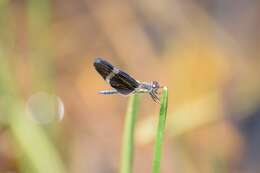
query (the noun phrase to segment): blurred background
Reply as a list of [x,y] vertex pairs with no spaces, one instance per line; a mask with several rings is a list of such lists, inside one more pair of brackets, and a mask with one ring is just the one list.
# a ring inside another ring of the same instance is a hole
[[[158,81],[169,88],[169,101],[166,132],[161,169],[163,173],[257,173],[260,169],[260,78],[260,51],[260,0],[163,0],[159,1],[137,0],[111,0],[105,1],[75,0],[0,0],[0,173],[117,173],[120,165],[120,153],[123,124],[128,98],[117,95],[106,96],[97,94],[97,91],[110,88],[92,66],[95,57],[103,57],[138,80],[143,81]],[[134,173],[146,173],[151,171],[154,137],[159,107],[148,95],[142,95],[135,135]]]

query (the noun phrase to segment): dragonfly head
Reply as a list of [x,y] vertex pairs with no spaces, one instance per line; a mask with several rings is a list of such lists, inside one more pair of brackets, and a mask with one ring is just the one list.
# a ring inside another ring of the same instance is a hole
[[157,90],[157,89],[161,88],[158,82],[157,81],[153,81],[152,84],[152,88],[153,90]]
[[155,102],[160,103],[160,100],[159,95],[161,95],[157,92],[160,87],[161,89],[161,87],[157,81],[153,81],[151,85],[152,88],[151,89],[149,93],[152,98]]

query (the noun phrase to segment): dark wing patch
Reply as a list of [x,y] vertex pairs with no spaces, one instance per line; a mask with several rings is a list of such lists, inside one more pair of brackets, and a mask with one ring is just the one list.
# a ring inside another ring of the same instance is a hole
[[100,58],[97,58],[94,63],[94,66],[97,71],[103,78],[105,80],[108,75],[113,71],[113,65],[112,65],[108,62]]
[[135,90],[139,85],[139,83],[129,75],[126,73],[120,70],[119,73],[115,74],[110,80],[110,85],[114,88],[120,93],[125,95],[129,94]]

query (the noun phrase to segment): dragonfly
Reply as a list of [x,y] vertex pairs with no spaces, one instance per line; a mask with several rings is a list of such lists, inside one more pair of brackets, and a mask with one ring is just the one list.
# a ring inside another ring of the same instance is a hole
[[115,68],[112,64],[105,60],[101,58],[96,58],[93,64],[96,70],[101,76],[112,88],[111,90],[103,90],[98,92],[98,93],[106,95],[115,94],[119,94],[127,96],[131,94],[138,93],[148,93],[155,102],[160,103],[160,99],[158,91],[162,87],[157,81],[153,81],[149,83],[147,82],[141,82],[135,79],[125,72],[116,67]]

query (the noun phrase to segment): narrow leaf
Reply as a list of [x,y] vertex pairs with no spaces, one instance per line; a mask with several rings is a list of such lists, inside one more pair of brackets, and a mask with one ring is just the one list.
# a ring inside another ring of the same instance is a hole
[[135,94],[131,96],[129,102],[127,112],[125,119],[124,130],[123,134],[123,138],[121,160],[121,168],[120,173],[132,173],[133,167],[133,163],[134,143],[134,130],[136,122],[136,118],[139,107],[139,98],[138,94]]
[[168,102],[168,90],[165,86],[162,94],[160,108],[158,125],[157,130],[155,145],[154,157],[152,165],[152,173],[158,173],[160,172],[160,168],[161,156],[163,139],[164,135],[164,131],[166,122],[166,118]]

